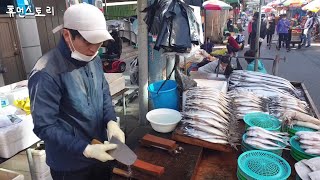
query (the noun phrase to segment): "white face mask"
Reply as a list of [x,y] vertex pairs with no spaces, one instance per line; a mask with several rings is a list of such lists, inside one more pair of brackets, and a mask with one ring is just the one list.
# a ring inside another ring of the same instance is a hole
[[[73,45],[71,38],[71,34],[69,32],[70,43],[72,47],[71,51],[72,51],[71,55],[71,57],[77,60],[86,62],[90,62],[98,53],[98,51],[92,56],[88,56],[81,53],[77,51]],[[72,49],[75,50],[73,52]]]

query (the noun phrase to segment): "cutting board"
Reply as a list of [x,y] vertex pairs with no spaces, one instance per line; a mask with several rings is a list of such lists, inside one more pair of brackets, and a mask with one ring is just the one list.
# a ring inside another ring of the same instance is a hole
[[[134,173],[138,179],[154,179],[167,180],[190,179],[194,179],[199,164],[201,159],[203,148],[201,147],[183,143],[177,143],[184,148],[184,153],[177,155],[170,155],[166,150],[159,149],[152,147],[144,147],[138,144],[134,151],[139,159],[155,165],[162,166],[166,169],[164,173],[160,178],[151,177],[143,173],[137,172],[139,171],[134,171]],[[162,134],[154,131],[149,127],[138,127],[135,131],[130,134],[136,134],[137,136],[132,137],[128,137],[128,143],[132,145],[131,142],[138,142],[144,135],[148,133],[157,136],[170,139],[171,137],[171,133]],[[114,174],[112,180],[122,180],[127,179]],[[125,169],[126,167],[121,166]]]

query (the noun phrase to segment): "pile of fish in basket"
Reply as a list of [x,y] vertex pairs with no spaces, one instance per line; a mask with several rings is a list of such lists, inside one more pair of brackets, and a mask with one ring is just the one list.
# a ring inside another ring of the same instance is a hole
[[[303,100],[301,92],[294,87],[289,81],[283,78],[267,74],[256,72],[241,70],[236,70],[229,76],[229,90],[226,94],[216,89],[207,87],[195,87],[188,90],[185,94],[186,96],[182,114],[182,130],[184,135],[200,139],[211,143],[224,144],[233,146],[240,145],[240,140],[250,146],[250,144],[261,148],[246,148],[249,149],[258,149],[283,150],[289,145],[288,141],[290,136],[299,131],[316,131],[320,129],[320,121],[314,117],[307,102]],[[282,130],[288,131],[283,133],[271,131],[267,132],[253,127],[245,134],[246,139],[241,138],[242,132],[239,132],[238,125],[240,119],[243,119],[246,114],[254,113],[261,112],[279,119],[282,124]],[[266,134],[270,137],[281,138],[282,142],[278,140],[267,138],[263,138]],[[258,135],[252,136],[253,134],[258,132]]]

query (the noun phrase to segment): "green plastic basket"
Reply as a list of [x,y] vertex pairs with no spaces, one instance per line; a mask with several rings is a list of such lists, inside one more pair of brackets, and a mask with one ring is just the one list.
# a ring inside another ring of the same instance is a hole
[[239,168],[237,171],[237,176],[238,180],[246,180],[246,178],[239,172]]
[[313,132],[317,130],[311,128],[300,126],[294,125],[293,128],[288,128],[288,132],[290,132],[294,134],[297,132],[302,131],[308,131]]
[[290,155],[297,161],[299,162],[300,161],[304,159],[307,159],[300,156],[293,151],[290,151]]
[[306,159],[310,159],[318,156],[316,155],[314,155],[306,153],[305,152],[300,146],[300,143],[296,140],[298,137],[299,136],[294,136],[290,138],[291,151],[292,151],[296,152],[294,153],[300,156],[301,157],[305,157]]
[[263,128],[267,130],[274,131],[280,131],[281,129],[281,122],[276,118],[270,115],[264,113],[258,112],[256,113],[249,113],[244,116],[244,121],[246,125],[247,129],[248,127],[257,126]]
[[241,154],[238,159],[238,166],[239,170],[243,176],[247,179],[251,180],[252,179],[286,179],[290,176],[291,172],[291,170],[290,166],[286,160],[285,160],[281,157],[273,153],[265,151],[257,150],[251,150],[253,151],[248,151]]
[[259,149],[254,147],[250,145],[245,143],[244,141],[247,137],[247,135],[245,134],[243,134],[242,139],[242,145],[246,151],[255,150],[262,150],[274,153],[280,156],[282,156],[283,149],[282,151],[282,149],[278,150],[271,150]]

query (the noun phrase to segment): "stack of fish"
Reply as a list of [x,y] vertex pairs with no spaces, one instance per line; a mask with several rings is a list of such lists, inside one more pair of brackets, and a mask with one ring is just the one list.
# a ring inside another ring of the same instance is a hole
[[232,90],[234,89],[243,88],[253,92],[258,95],[263,97],[278,96],[284,95],[298,97],[298,93],[294,86],[287,80],[283,78],[271,75],[258,72],[250,71],[239,70],[235,70],[231,75],[229,81],[229,89]]
[[218,90],[213,88],[200,87],[196,87],[189,90],[186,94],[186,99],[184,108],[184,112],[181,113],[183,117],[182,121],[185,125],[183,129],[185,135],[197,138],[206,141],[213,143],[236,145],[240,138],[240,134],[238,134],[237,125],[237,121],[232,115],[230,111],[229,105],[229,100],[225,94]]
[[298,140],[300,143],[300,147],[305,150],[305,154],[306,153],[314,155],[319,155],[320,157],[320,132],[312,132],[300,131],[302,132],[297,132],[296,135],[298,136]]
[[292,125],[296,125],[313,129],[318,130],[320,130],[320,120],[316,118],[306,114],[296,111],[286,111],[281,118],[283,120],[283,124],[291,128],[294,126]]
[[247,138],[243,139],[244,143],[245,143],[257,149],[264,150],[271,150],[269,151],[275,150],[279,150],[286,149],[285,147],[289,145],[289,135],[286,133],[266,130],[260,127],[254,126],[255,127],[250,127],[248,128],[246,134],[245,132],[245,137]]
[[275,97],[270,97],[270,101],[269,106],[270,114],[274,116],[279,118],[280,117],[286,112],[289,111],[297,111],[303,113],[308,114],[309,110],[309,108],[308,104],[304,101],[303,101],[291,96],[273,96]]
[[234,111],[233,113],[237,119],[243,119],[243,118],[247,113],[260,112],[264,112],[268,113],[268,100],[264,98],[256,96],[255,94],[247,90],[244,90],[236,89],[231,91],[230,91],[226,94],[230,97],[231,101],[230,105]]

